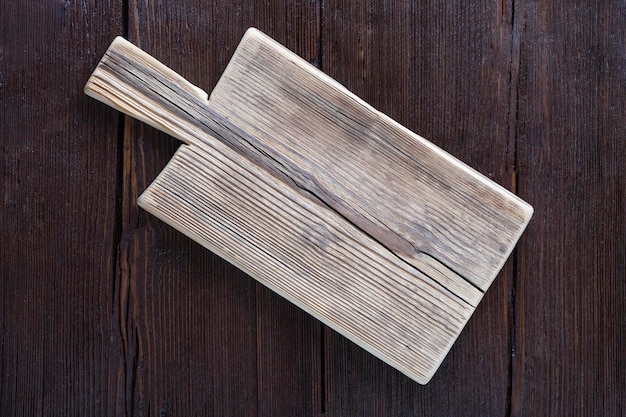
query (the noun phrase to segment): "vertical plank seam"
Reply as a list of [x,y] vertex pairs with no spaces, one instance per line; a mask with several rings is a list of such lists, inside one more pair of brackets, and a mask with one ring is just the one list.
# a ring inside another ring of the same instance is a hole
[[[112,306],[111,310],[112,318],[112,324],[111,333],[117,332],[120,338],[120,343],[124,344],[123,337],[123,331],[121,321],[121,307],[120,303],[122,295],[122,267],[121,267],[123,227],[122,202],[124,174],[123,156],[124,152],[124,143],[125,115],[119,112],[118,117],[117,147],[116,154],[116,181],[115,190],[114,225],[112,245],[114,245],[113,255],[111,260],[112,266],[113,278],[111,282],[110,294]],[[120,352],[124,352],[125,349],[123,345]],[[116,405],[120,397],[116,396]],[[115,391],[119,393],[119,386]]]
[[[517,184],[518,180],[518,135],[519,89],[519,78],[521,47],[520,19],[516,12],[516,6],[517,0],[511,0],[510,7],[511,23],[510,21],[511,35],[509,78],[509,111],[507,124],[508,128],[507,153],[512,152],[512,156],[507,157],[507,163],[511,164],[512,175],[511,191],[518,196]],[[511,255],[512,270],[511,275],[511,284],[509,304],[509,342],[508,383],[506,395],[506,417],[512,417],[513,373],[513,365],[516,348],[517,305],[516,300],[518,273],[518,251],[516,247]]]
[[122,29],[123,37],[127,39],[128,39],[129,31],[129,14],[130,10],[129,9],[130,5],[129,4],[129,0],[121,0],[122,2],[122,18],[123,20],[122,25]]
[[262,285],[260,282],[256,281],[254,286],[255,290],[254,302],[255,316],[255,334],[254,338],[256,342],[255,350],[256,378],[256,416],[264,416],[264,411],[261,402],[262,389],[263,385],[263,370],[260,362],[262,357],[261,350],[261,334],[260,311],[259,307],[260,305],[260,298],[262,289]]
[[318,15],[319,13],[318,22],[318,48],[317,65],[319,70],[323,71],[323,54],[324,48],[323,44],[324,36],[323,38],[325,27],[324,20],[325,16],[324,12],[325,4],[324,0],[319,0],[319,4]]
[[[124,194],[124,165],[125,161],[124,150],[127,115],[119,112],[118,119],[116,162],[116,174],[115,197],[113,243],[115,247],[112,263],[114,277],[111,288],[111,299],[113,303],[112,312],[119,336],[119,343],[121,343],[122,362],[118,362],[118,366],[122,367],[123,380],[120,387],[118,386],[115,391],[121,394],[121,399],[118,394],[115,403],[116,413],[120,404],[124,407],[124,414],[128,416],[127,379],[126,352],[128,348],[125,327],[121,321],[123,317],[128,317],[128,312],[122,312],[123,293],[122,256],[128,256],[123,244],[124,234],[123,198]],[[129,0],[121,0],[122,16],[122,33],[124,37],[128,37],[128,14]],[[117,309],[117,318],[114,316]],[[116,377],[116,383],[120,382]],[[117,369],[118,374],[121,369]]]
[[[122,201],[123,197],[124,175],[124,150],[125,122],[127,117],[124,113],[118,112],[117,131],[116,168],[115,198],[113,242],[115,249],[112,261],[112,271],[114,271],[114,279],[112,282],[111,295],[111,299],[115,304],[117,299],[116,295],[118,284],[121,279],[121,254],[123,229]],[[127,36],[128,15],[126,10],[128,0],[121,0],[122,14],[122,35]]]

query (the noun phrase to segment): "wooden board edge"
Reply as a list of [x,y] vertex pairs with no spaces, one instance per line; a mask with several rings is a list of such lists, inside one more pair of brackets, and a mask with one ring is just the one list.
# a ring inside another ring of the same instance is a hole
[[[335,331],[373,355],[396,369],[411,379],[423,385],[427,384],[436,372],[447,355],[474,312],[476,307],[471,308],[461,323],[458,330],[453,337],[445,338],[445,343],[438,355],[430,357],[435,359],[432,366],[428,368],[428,372],[418,374],[379,350],[370,345],[359,340],[358,336],[347,331],[331,321],[327,320],[279,288],[267,282],[262,282],[254,279],[264,285]],[[184,234],[188,237],[232,264],[251,277],[255,276],[254,272],[225,253],[217,246],[185,227],[175,222],[154,203],[153,190],[158,193],[158,184],[161,178],[168,170],[168,166],[174,162],[179,152],[183,152],[184,148],[194,145],[181,145],[178,151],[153,182],[138,198],[138,205],[147,212]]]

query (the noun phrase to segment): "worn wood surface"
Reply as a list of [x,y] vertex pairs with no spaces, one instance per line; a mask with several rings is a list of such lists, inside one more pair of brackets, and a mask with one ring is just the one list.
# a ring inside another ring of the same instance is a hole
[[[0,416],[9,415],[474,415],[497,416],[576,415],[618,416],[625,407],[626,375],[625,281],[624,142],[626,6],[621,1],[587,2],[307,2],[129,2],[3,2],[0,6],[0,91],[3,179],[0,307]],[[528,200],[536,209],[533,223],[429,385],[422,387],[257,284],[250,278],[137,208],[135,200],[171,157],[178,143],[157,131],[122,117],[82,95],[82,86],[115,35],[123,35],[199,85],[212,89],[248,26],[255,25],[324,70],[369,103]]]
[[333,80],[260,31],[249,28],[208,101],[207,94],[120,36],[114,40],[85,86],[85,93],[186,143],[149,188],[138,199],[140,206],[262,282],[324,323],[422,384],[431,378],[513,248],[532,215],[532,208],[518,197],[370,107]]

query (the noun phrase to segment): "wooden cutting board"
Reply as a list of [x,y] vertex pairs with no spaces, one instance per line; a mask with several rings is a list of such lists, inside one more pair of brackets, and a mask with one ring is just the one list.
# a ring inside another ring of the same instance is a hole
[[140,206],[230,262],[337,331],[418,382],[428,383],[512,250],[531,217],[533,208],[521,199],[363,102],[341,85],[256,29],[248,30],[208,101],[206,93],[122,38],[115,39],[84,88],[86,93],[185,142],[174,157],[139,199]]

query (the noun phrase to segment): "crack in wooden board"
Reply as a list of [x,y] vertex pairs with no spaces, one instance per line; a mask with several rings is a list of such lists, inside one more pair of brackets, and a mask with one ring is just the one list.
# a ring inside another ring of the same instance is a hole
[[269,144],[276,154],[308,172],[314,172],[318,182],[340,201],[339,212],[344,205],[377,227],[367,225],[363,228],[373,235],[394,234],[390,247],[407,261],[418,267],[424,262],[422,253],[484,291],[489,287],[530,219],[532,208],[516,196],[374,109],[352,94],[339,84],[282,46],[257,31],[249,31],[211,95],[210,103],[235,124],[262,142]]
[[271,173],[235,152],[209,153],[197,147],[183,145],[159,176],[140,198],[140,206],[221,256],[334,329],[415,379],[424,383],[438,366],[475,308],[461,300],[443,286],[411,267],[335,212],[304,191],[296,191],[290,184],[277,180]]
[[255,29],[248,31],[208,102],[206,92],[192,85],[152,57],[120,38],[114,41],[85,87],[86,93],[180,139],[186,143],[140,199],[141,206],[242,269],[261,282],[422,384],[430,379],[516,243],[533,212],[527,203],[361,101],[333,80]]

